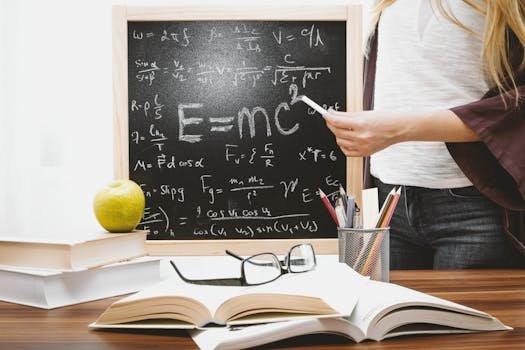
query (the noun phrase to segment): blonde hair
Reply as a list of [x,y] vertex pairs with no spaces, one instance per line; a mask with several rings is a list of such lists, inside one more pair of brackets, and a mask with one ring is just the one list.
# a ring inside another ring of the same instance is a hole
[[[525,69],[525,0],[462,0],[474,10],[486,16],[483,33],[475,33],[456,18],[448,5],[447,1],[439,0],[433,0],[440,13],[457,26],[470,33],[481,37],[483,45],[482,52],[482,59],[483,67],[486,77],[498,88],[501,93],[513,93],[517,105],[520,96],[516,83],[517,74]],[[375,24],[379,19],[381,12],[397,0],[377,0],[375,11]],[[521,60],[513,67],[509,45],[510,40],[516,40]]]

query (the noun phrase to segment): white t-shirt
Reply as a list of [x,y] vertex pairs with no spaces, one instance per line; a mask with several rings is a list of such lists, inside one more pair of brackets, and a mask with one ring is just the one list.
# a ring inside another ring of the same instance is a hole
[[[397,0],[382,13],[379,25],[378,48],[374,102],[374,110],[397,111],[417,111],[447,109],[480,99],[489,88],[482,71],[481,60],[482,46],[481,37],[485,18],[461,0],[450,0],[443,2],[449,4],[452,12],[461,23],[478,33],[478,37],[468,33],[442,16],[431,0]],[[453,188],[470,186],[471,182],[465,176],[452,158],[443,142],[406,142],[393,145],[371,156],[371,174],[385,183],[433,188]]]

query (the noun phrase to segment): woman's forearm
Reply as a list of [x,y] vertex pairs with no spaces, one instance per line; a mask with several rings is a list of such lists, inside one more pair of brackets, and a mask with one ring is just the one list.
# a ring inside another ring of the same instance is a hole
[[398,142],[411,141],[430,141],[453,142],[475,142],[480,140],[478,136],[467,126],[451,110],[436,110],[438,111],[420,112],[411,112],[407,113],[406,117],[401,117],[402,120],[401,129]]
[[452,111],[444,110],[425,112],[402,112],[398,111],[390,112],[375,110],[362,112],[340,112],[332,111],[324,117],[328,127],[336,137],[336,142],[346,156],[368,156],[381,150],[395,143],[413,141],[462,142],[472,142],[479,141],[478,136],[457,117]]

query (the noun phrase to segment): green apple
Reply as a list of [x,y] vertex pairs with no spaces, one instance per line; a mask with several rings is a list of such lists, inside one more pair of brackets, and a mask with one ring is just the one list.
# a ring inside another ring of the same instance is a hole
[[139,185],[130,180],[118,180],[110,183],[105,187],[98,191],[93,202],[93,208],[98,222],[108,231],[114,233],[130,232],[139,224],[143,214],[145,206],[145,197],[143,192]]

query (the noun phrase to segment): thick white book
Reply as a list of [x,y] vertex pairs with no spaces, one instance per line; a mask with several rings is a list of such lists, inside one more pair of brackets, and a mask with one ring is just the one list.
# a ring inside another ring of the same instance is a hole
[[4,265],[44,269],[79,270],[100,266],[143,256],[147,254],[145,244],[147,232],[142,230],[136,230],[128,233],[91,233],[80,235],[57,235],[42,237],[14,236],[0,236],[0,265]]
[[352,312],[359,296],[361,287],[366,283],[367,279],[358,274],[349,267],[336,261],[325,263],[321,261],[314,271],[285,275],[271,283],[250,287],[212,286],[185,283],[175,275],[163,282],[120,300],[110,305],[90,327],[95,328],[188,329],[217,325],[233,326],[237,325],[274,322],[293,319],[304,319],[349,316]]
[[157,283],[161,280],[160,275],[160,260],[156,258],[146,257],[125,262],[108,265],[99,268],[69,271],[20,268],[0,266],[0,300],[25,305],[46,309],[50,309],[134,292]]
[[360,342],[366,339],[378,341],[393,337],[417,334],[442,334],[505,330],[511,329],[489,314],[455,303],[419,292],[397,285],[369,280],[351,316],[343,318],[333,318],[298,320],[242,327],[220,328],[204,330],[194,330],[190,333],[193,339],[202,350],[231,350],[255,347],[290,338],[308,334],[323,333],[335,334],[345,337],[354,342]]

